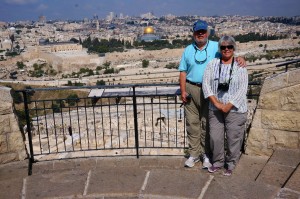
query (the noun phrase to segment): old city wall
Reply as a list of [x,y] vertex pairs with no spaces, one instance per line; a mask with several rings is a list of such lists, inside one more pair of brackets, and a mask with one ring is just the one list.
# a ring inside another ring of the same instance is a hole
[[18,125],[18,122],[13,110],[13,101],[10,92],[11,89],[6,87],[0,87],[0,164],[14,161],[23,160],[27,157],[24,140],[21,132]]
[[246,152],[249,154],[267,156],[271,155],[274,149],[280,148],[295,149],[300,149],[300,75],[300,69],[291,71],[267,78],[264,82],[260,95],[260,97],[254,118],[252,123],[247,142],[248,147]]
[[149,60],[166,60],[170,59],[171,60],[180,58],[182,54],[184,49],[180,49],[166,49],[149,51],[141,50],[131,50],[127,52],[120,53],[120,52],[107,53],[105,57],[105,61],[110,62],[115,65],[126,62],[131,63],[129,62],[134,62],[144,60],[142,59]]
[[[249,51],[249,49],[253,49],[258,48],[259,50],[259,46],[260,44],[264,45],[262,46],[267,45],[266,50],[283,49],[290,48],[294,48],[299,47],[299,45],[300,39],[283,39],[281,40],[277,40],[259,41],[253,41],[245,43],[238,43],[237,45],[238,51]],[[261,50],[263,50],[263,47],[260,47]]]
[[[168,60],[177,59],[181,57],[184,50],[184,48],[179,49],[166,49],[149,51],[141,50],[131,50],[122,53],[118,52],[111,53],[107,53],[104,60],[110,62],[115,65],[126,62],[127,61],[128,63],[133,62],[140,61],[144,59],[149,60]],[[254,51],[260,52],[259,50],[263,51],[264,47],[259,47],[260,44],[267,45],[266,50],[279,49],[292,48],[299,47],[300,39],[284,39],[280,40],[259,41],[255,41],[244,43],[237,43],[238,48],[238,52],[242,53],[245,52],[249,52],[249,49],[256,50]]]

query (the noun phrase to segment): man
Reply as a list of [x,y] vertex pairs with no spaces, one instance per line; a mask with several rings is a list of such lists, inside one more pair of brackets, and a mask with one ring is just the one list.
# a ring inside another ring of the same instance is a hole
[[[218,50],[218,42],[208,40],[209,32],[208,25],[206,21],[199,20],[193,24],[193,36],[194,42],[186,47],[184,51],[179,65],[180,77],[180,85],[182,101],[185,105],[186,125],[188,144],[189,142],[189,153],[190,157],[186,160],[185,165],[187,167],[193,167],[197,161],[202,160],[202,168],[212,167],[209,160],[210,151],[208,133],[208,125],[206,125],[208,110],[208,101],[204,99],[202,88],[202,80],[205,69],[208,63],[214,58],[220,57]],[[237,61],[243,66],[245,65],[245,59],[238,57]]]

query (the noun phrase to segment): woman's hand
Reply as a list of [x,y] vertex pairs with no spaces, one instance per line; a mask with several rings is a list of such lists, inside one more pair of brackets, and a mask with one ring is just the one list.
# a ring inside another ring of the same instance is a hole
[[222,107],[221,111],[225,113],[227,113],[232,109],[233,105],[230,103],[228,103]]

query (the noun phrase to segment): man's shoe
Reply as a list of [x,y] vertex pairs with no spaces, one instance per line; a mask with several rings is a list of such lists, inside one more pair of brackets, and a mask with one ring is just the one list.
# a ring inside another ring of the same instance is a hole
[[231,176],[232,174],[232,170],[228,169],[226,169],[223,173],[224,176]]
[[198,157],[194,157],[190,156],[185,162],[185,167],[190,167],[190,168],[194,166],[196,162],[199,162],[200,160],[200,158]]
[[222,168],[220,167],[214,167],[212,164],[212,166],[208,168],[208,172],[212,173],[216,172]]
[[207,154],[203,154],[203,160],[202,169],[207,169],[213,165],[211,164],[209,158],[205,155]]

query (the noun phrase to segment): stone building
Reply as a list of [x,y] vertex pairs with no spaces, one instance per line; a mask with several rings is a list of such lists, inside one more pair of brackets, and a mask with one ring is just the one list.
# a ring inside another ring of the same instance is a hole
[[61,42],[59,43],[49,43],[36,46],[28,48],[27,52],[23,53],[22,56],[23,60],[29,60],[39,58],[46,60],[47,63],[53,67],[53,69],[59,72],[66,73],[74,72],[78,72],[80,68],[95,68],[100,65],[104,62],[104,57],[101,57],[96,54],[88,54],[85,49],[83,49],[81,44],[77,44],[68,42]]

